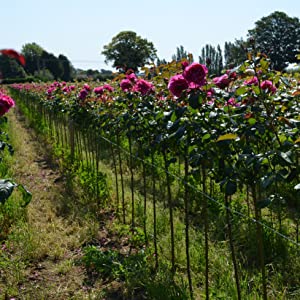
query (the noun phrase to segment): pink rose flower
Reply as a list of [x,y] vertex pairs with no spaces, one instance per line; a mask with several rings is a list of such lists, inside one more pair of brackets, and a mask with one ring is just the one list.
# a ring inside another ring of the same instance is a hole
[[113,92],[114,90],[114,88],[109,84],[104,84],[103,87],[104,89],[110,92]]
[[240,103],[237,103],[235,99],[235,97],[234,99],[233,97],[229,99],[225,105],[226,106],[230,106],[239,107],[240,105]]
[[179,97],[180,97],[183,91],[189,88],[189,84],[185,78],[180,74],[181,75],[176,75],[170,78],[168,85],[168,88],[174,96]]
[[102,95],[104,92],[104,87],[102,86],[98,87],[95,87],[93,91],[94,91],[94,93],[98,95]]
[[253,85],[258,85],[259,81],[258,83],[258,78],[255,76],[252,78],[244,81],[244,85],[250,86]]
[[183,76],[189,83],[192,82],[198,84],[199,86],[203,86],[205,83],[205,78],[208,72],[208,70],[206,66],[199,63],[193,63],[184,68]]
[[128,79],[124,79],[120,82],[120,86],[123,91],[127,92],[131,90],[133,86],[132,87],[132,82]]
[[184,61],[181,63],[183,71],[189,64],[188,61]]
[[272,93],[274,93],[277,89],[272,83],[271,81],[267,80],[266,80],[262,82],[260,86],[263,90],[268,90]]
[[207,94],[207,98],[212,98],[214,94],[214,91],[211,87],[208,91],[207,89],[206,96]]
[[100,95],[102,95],[105,91],[106,90],[110,92],[112,92],[114,89],[111,85],[107,84],[102,85],[104,86],[100,86],[93,89],[95,90],[93,90],[95,94]]
[[136,82],[137,80],[137,75],[136,77],[135,73],[131,73],[127,75],[126,74],[126,78],[130,80],[132,82]]
[[53,92],[53,90],[54,92],[56,88],[54,86],[50,86],[47,90],[46,92],[48,96],[51,96]]
[[87,98],[88,92],[88,91],[84,88],[80,90],[79,95],[78,94],[79,99],[84,100],[85,100],[86,96]]
[[223,89],[229,85],[230,81],[230,80],[227,74],[226,74],[222,75],[223,76],[213,78],[213,83],[218,87],[221,89]]
[[190,82],[189,84],[189,88],[192,89],[196,89],[202,86],[193,82]]
[[143,79],[139,79],[136,83],[135,87],[134,85],[134,90],[139,92],[143,95],[144,95],[148,94],[154,90],[154,85],[150,82],[147,81]]
[[91,91],[91,87],[87,84],[84,84],[83,87],[85,90],[90,91]]
[[13,99],[5,94],[4,94],[0,92],[0,116],[2,116],[9,111],[10,108],[15,106],[15,103]]
[[228,78],[234,80],[238,77],[237,76],[236,72],[235,72],[230,69],[226,71],[226,74],[230,77]]

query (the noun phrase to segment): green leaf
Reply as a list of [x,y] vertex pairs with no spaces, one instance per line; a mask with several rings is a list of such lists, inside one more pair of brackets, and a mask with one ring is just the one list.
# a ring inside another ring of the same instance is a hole
[[262,209],[270,205],[272,202],[270,198],[266,198],[266,199],[259,201],[257,201],[257,207],[260,209]]
[[255,125],[256,121],[257,120],[253,118],[249,118],[248,121],[249,124],[251,125]]
[[167,166],[168,168],[171,164],[176,163],[177,159],[175,157],[170,159],[167,161]]
[[201,107],[200,100],[199,102],[200,98],[200,94],[198,92],[197,94],[193,93],[190,96],[188,101],[190,106],[194,109],[200,108]]
[[286,86],[291,87],[291,86],[288,79],[284,77],[280,77],[282,81]]
[[247,87],[246,86],[242,86],[238,88],[235,93],[237,96],[240,96],[246,93],[247,91]]
[[225,190],[226,195],[233,195],[237,190],[237,186],[236,182],[234,182],[230,180],[229,180],[226,185]]
[[290,157],[291,153],[290,151],[286,152],[280,152],[281,159],[282,158],[283,158],[285,162],[290,163],[288,164],[293,164],[292,160],[291,162],[289,155]]
[[176,114],[174,111],[171,116],[171,117],[170,121],[173,122],[175,122],[177,118]]
[[211,136],[211,134],[207,133],[202,137],[202,142],[210,138]]
[[32,195],[23,185],[19,184],[17,186],[19,191],[22,193],[24,204],[21,206],[25,207],[31,202],[32,196]]
[[263,189],[265,189],[274,183],[276,178],[274,175],[269,175],[271,176],[264,176],[262,179],[262,184],[261,182]]
[[8,179],[1,179],[0,182],[0,203],[5,203],[8,198],[9,198],[13,191],[15,186],[16,186],[15,183],[14,183]]
[[227,140],[233,140],[237,138],[238,136],[237,134],[229,133],[231,134],[226,134],[218,137],[217,142]]
[[186,127],[182,126],[178,128],[178,130],[170,135],[169,134],[169,139],[175,138],[173,139],[177,140],[179,139],[184,135],[185,131],[185,128]]

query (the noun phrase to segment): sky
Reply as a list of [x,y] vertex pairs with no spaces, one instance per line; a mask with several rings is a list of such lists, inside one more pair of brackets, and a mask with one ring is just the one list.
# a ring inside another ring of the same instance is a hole
[[101,54],[104,45],[108,44],[115,35],[122,31],[131,30],[154,44],[159,58],[169,61],[180,45],[184,46],[186,51],[193,54],[196,61],[204,45],[210,44],[216,47],[219,43],[222,48],[225,42],[233,42],[237,39],[247,37],[248,30],[255,27],[255,22],[275,11],[285,12],[288,16],[300,18],[300,0],[292,0],[201,0],[125,0],[33,0],[0,0],[0,49],[9,48],[21,51],[23,44],[35,42],[47,51],[57,56],[61,54],[67,56],[75,68],[85,69],[112,70],[111,63],[105,64],[105,57]]

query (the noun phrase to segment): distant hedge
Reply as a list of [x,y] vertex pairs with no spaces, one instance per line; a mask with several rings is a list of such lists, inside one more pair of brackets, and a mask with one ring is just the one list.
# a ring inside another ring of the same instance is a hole
[[33,76],[27,76],[29,77],[21,78],[7,78],[2,80],[3,85],[4,84],[21,83],[30,82],[39,81],[38,79]]

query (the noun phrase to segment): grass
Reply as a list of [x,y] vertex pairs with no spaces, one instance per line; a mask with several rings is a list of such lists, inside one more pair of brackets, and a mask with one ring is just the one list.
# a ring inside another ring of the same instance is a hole
[[73,203],[78,201],[76,193],[70,194],[66,187],[66,180],[58,180],[64,176],[60,172],[59,167],[52,159],[50,149],[47,149],[47,145],[38,141],[32,130],[24,125],[24,120],[20,120],[21,116],[10,113],[9,117],[11,142],[15,150],[14,156],[5,162],[10,165],[9,174],[14,180],[23,184],[32,192],[33,198],[26,211],[18,211],[16,204],[18,195],[13,195],[7,203],[11,206],[6,208],[5,215],[14,218],[5,239],[2,239],[2,248],[0,252],[0,298],[9,299],[15,297],[19,299],[89,299],[90,295],[99,291],[87,291],[82,284],[84,280],[84,271],[82,267],[75,266],[74,261],[80,254],[81,245],[87,241],[92,240],[97,233],[98,229],[95,218],[82,211],[80,217],[72,205],[68,205],[69,211],[61,208],[67,203]]

